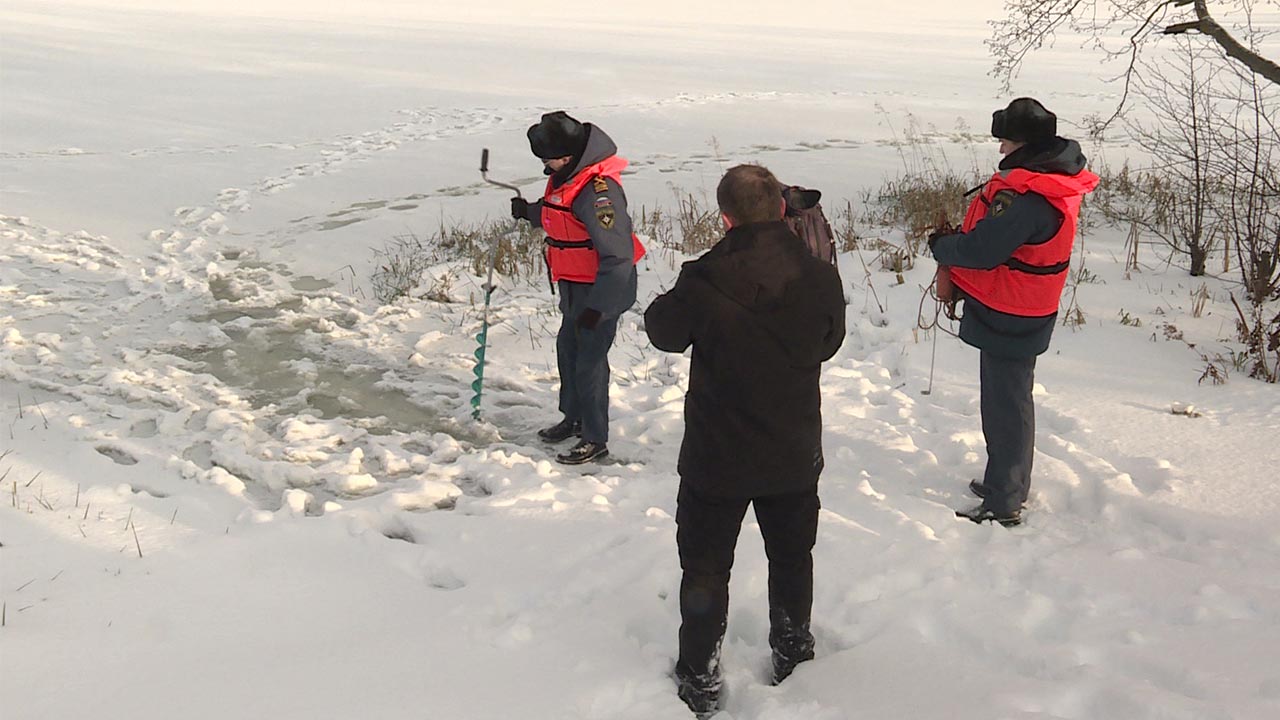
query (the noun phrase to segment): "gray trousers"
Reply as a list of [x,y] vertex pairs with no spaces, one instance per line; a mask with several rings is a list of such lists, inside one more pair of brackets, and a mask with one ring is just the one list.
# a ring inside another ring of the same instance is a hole
[[989,492],[983,504],[999,515],[1019,510],[1028,498],[1034,451],[1035,420],[1032,394],[1036,357],[1018,358],[1005,358],[982,351],[980,355],[980,405],[982,428],[987,447],[988,458],[983,480]]
[[608,392],[610,373],[607,355],[615,337],[618,321],[617,317],[603,317],[594,329],[579,327],[576,320],[586,308],[586,300],[592,285],[562,281],[558,285],[560,296],[560,307],[563,317],[556,344],[558,366],[561,383],[559,399],[559,409],[567,419],[583,422],[582,440],[605,444],[608,440]]

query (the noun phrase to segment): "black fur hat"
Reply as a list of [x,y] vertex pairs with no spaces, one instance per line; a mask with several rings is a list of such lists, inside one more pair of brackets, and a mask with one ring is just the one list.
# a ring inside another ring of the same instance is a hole
[[551,113],[543,114],[539,123],[533,125],[528,129],[527,134],[533,154],[543,160],[580,155],[585,148],[587,137],[586,129],[582,123],[562,111],[556,111]]
[[1035,99],[1024,97],[1013,100],[1005,109],[994,111],[993,116],[991,133],[995,138],[1028,143],[1051,139],[1057,135],[1056,116]]

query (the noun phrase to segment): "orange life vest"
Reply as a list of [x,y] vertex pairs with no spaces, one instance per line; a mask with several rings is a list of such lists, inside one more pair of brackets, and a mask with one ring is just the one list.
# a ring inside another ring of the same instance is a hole
[[985,217],[995,194],[1008,189],[1019,194],[1034,192],[1042,196],[1063,215],[1063,222],[1055,235],[1047,243],[1021,245],[1006,262],[990,270],[950,267],[951,280],[962,291],[984,305],[998,311],[1022,317],[1041,317],[1056,314],[1065,284],[1076,231],[1079,212],[1083,197],[1097,186],[1100,178],[1086,169],[1072,176],[1034,172],[1020,168],[994,174],[969,206],[961,232],[969,232]]
[[[598,178],[609,178],[620,184],[621,171],[628,166],[628,161],[617,156],[611,157],[582,169],[564,185],[553,187],[552,181],[548,180],[542,203],[541,224],[547,238],[546,258],[552,282],[563,279],[571,282],[594,283],[598,272],[599,261],[586,226],[572,212],[574,201],[584,188]],[[633,233],[633,263],[638,263],[645,253],[644,247]]]

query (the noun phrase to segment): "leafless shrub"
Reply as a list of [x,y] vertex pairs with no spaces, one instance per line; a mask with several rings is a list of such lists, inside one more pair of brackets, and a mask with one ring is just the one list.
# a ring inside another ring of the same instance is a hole
[[446,303],[453,302],[453,291],[457,273],[450,269],[446,269],[434,275],[430,285],[422,297],[433,302]]
[[649,238],[650,243],[659,248],[676,249],[677,245],[674,240],[673,221],[661,206],[655,207],[651,210],[642,205],[639,213],[633,218],[637,233]]
[[[871,225],[902,228],[907,239],[905,250],[912,255],[919,254],[927,234],[941,225],[959,224],[965,213],[969,200],[966,194],[986,178],[977,167],[976,158],[970,155],[970,169],[960,170],[955,168],[942,146],[932,141],[943,135],[935,130],[925,131],[913,115],[908,114],[903,134],[900,138],[885,109],[877,105],[877,110],[884,118],[883,122],[890,128],[892,138],[890,142],[898,151],[902,169],[898,176],[884,180],[878,189],[865,193],[863,199],[865,210],[864,221]],[[945,136],[947,140],[976,139],[962,127],[957,134]]]
[[1123,325],[1133,327],[1142,327],[1142,323],[1141,319],[1133,316],[1127,311],[1121,308],[1119,312],[1120,324]]
[[[1219,52],[1217,48],[1183,40],[1171,62],[1137,64],[1131,87],[1146,103],[1150,116],[1125,120],[1132,133],[1157,164],[1142,171],[1117,173],[1108,178],[1097,195],[1110,217],[1142,228],[1165,241],[1174,253],[1187,255],[1192,276],[1204,275],[1210,254],[1221,248],[1224,272],[1231,269],[1233,252],[1245,307],[1237,306],[1237,338],[1247,359],[1244,367],[1251,377],[1274,383],[1280,375],[1280,136],[1280,85],[1252,67],[1242,67],[1240,58]],[[1252,25],[1246,2],[1245,21],[1238,31],[1251,47],[1265,36]],[[1193,313],[1203,312],[1204,300],[1193,299]]]
[[904,283],[903,274],[914,267],[914,256],[908,247],[899,247],[891,243],[880,241],[878,249],[877,260],[881,270],[894,273],[897,277],[899,284]]
[[1271,383],[1280,382],[1280,311],[1273,302],[1269,307],[1263,304],[1250,304],[1247,314],[1232,294],[1231,299],[1238,313],[1237,328],[1237,335],[1244,346],[1244,355],[1250,376]]
[[1067,309],[1062,316],[1062,320],[1063,326],[1075,329],[1086,324],[1086,319],[1084,314],[1077,301],[1078,285],[1072,285],[1070,288],[1070,299]]
[[1125,251],[1125,268],[1126,272],[1136,272],[1140,270],[1139,261],[1139,249],[1141,233],[1139,223],[1133,222],[1126,240]]
[[1175,251],[1189,256],[1191,276],[1203,276],[1215,236],[1209,229],[1213,224],[1214,198],[1222,194],[1223,184],[1214,167],[1218,149],[1215,142],[1221,131],[1223,98],[1216,97],[1216,88],[1222,84],[1223,65],[1214,61],[1211,50],[1180,38],[1175,58],[1165,58],[1159,63],[1143,63],[1143,71],[1135,79],[1135,92],[1144,99],[1148,111],[1143,120],[1126,120],[1126,124],[1140,145],[1158,164],[1144,177],[1146,188],[1143,202],[1128,205],[1130,222],[1153,232]]
[[833,231],[838,252],[851,252],[860,248],[864,240],[858,229],[858,215],[854,209],[852,201],[846,200],[844,204],[836,213],[835,223],[833,225]]
[[701,201],[691,193],[677,193],[677,201],[678,207],[676,219],[680,240],[680,251],[687,255],[699,254],[711,248],[723,237],[724,228],[718,207]]
[[1081,266],[1075,270],[1071,271],[1070,278],[1073,285],[1088,284],[1106,284],[1105,280],[1102,279],[1085,266]]
[[938,175],[910,175],[886,180],[872,197],[867,219],[871,224],[902,228],[908,240],[907,250],[914,254],[918,252],[923,241],[939,223],[939,218],[962,218],[967,205],[965,192],[976,183],[969,182],[974,178],[950,174]]
[[1222,385],[1228,380],[1228,373],[1226,369],[1226,362],[1222,356],[1210,357],[1201,355],[1206,364],[1198,380],[1198,384],[1202,384],[1206,380],[1210,380],[1213,385]]
[[643,206],[635,220],[637,232],[646,236],[655,248],[687,255],[697,255],[709,249],[723,237],[724,230],[718,207],[708,201],[701,200],[696,195],[675,189],[674,193],[676,201],[676,210],[672,212],[658,206],[651,210]]
[[407,297],[421,282],[422,275],[433,263],[435,255],[434,249],[424,246],[415,235],[396,236],[381,250],[375,250],[378,264],[372,276],[371,281],[374,297],[381,303],[385,304],[393,302],[401,297]]
[[390,303],[402,297],[410,297],[426,283],[430,283],[422,297],[447,302],[457,275],[449,270],[431,277],[427,270],[444,263],[464,260],[475,275],[485,275],[491,255],[496,245],[495,270],[504,276],[527,281],[543,277],[545,272],[542,233],[526,223],[519,223],[515,229],[511,220],[489,220],[476,224],[447,225],[442,221],[438,229],[426,239],[410,234],[395,237],[380,250],[375,250],[377,265],[371,279],[374,296],[381,303]]
[[1207,199],[1212,190],[1210,186],[1219,184],[1206,178],[1199,183],[1172,174],[1167,166],[1160,169],[1132,171],[1126,166],[1119,175],[1111,175],[1104,169],[1100,174],[1101,183],[1094,195],[1094,205],[1108,221],[1129,225],[1130,230],[1126,245],[1126,271],[1138,270],[1138,253],[1142,230],[1146,230],[1177,255],[1186,255],[1190,261],[1190,275],[1203,275],[1216,236],[1206,228]]
[[1191,294],[1191,311],[1193,319],[1202,317],[1206,304],[1210,297],[1206,283],[1202,283],[1198,289],[1194,290]]

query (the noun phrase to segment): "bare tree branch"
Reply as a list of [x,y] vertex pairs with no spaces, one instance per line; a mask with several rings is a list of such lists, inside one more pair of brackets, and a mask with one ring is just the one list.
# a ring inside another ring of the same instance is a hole
[[[1206,37],[1228,57],[1274,85],[1280,85],[1280,65],[1243,43],[1215,19],[1206,0],[1006,0],[1004,18],[990,22],[992,34],[986,43],[994,59],[991,74],[1001,81],[1003,91],[1007,92],[1030,54],[1054,42],[1059,33],[1071,33],[1086,37],[1090,47],[1104,54],[1108,60],[1124,58],[1125,69],[1115,79],[1124,81],[1124,90],[1112,116],[1095,124],[1093,131],[1098,133],[1110,126],[1124,110],[1131,96],[1133,78],[1141,58],[1158,36],[1194,33]],[[1125,31],[1123,48],[1110,45],[1121,28]],[[1229,5],[1249,11],[1252,2],[1237,0]],[[1249,37],[1255,40],[1266,35],[1251,27]],[[1272,0],[1265,4],[1280,5]]]
[[1262,76],[1272,83],[1280,85],[1280,65],[1262,56],[1243,45],[1214,19],[1208,9],[1207,0],[1177,0],[1179,5],[1193,3],[1197,21],[1178,23],[1164,29],[1163,34],[1171,35],[1195,31],[1213,39],[1222,49],[1226,55],[1240,62],[1256,74]]
[[1091,130],[1091,135],[1098,136],[1120,117],[1130,95],[1134,75],[1140,54],[1141,44],[1150,30],[1156,23],[1156,17],[1163,14],[1170,5],[1183,5],[1193,0],[1169,0],[1157,4],[1146,17],[1135,31],[1129,36],[1130,50],[1130,56],[1129,63],[1123,75],[1124,79],[1124,88],[1120,100],[1111,116],[1106,120],[1094,126]]

